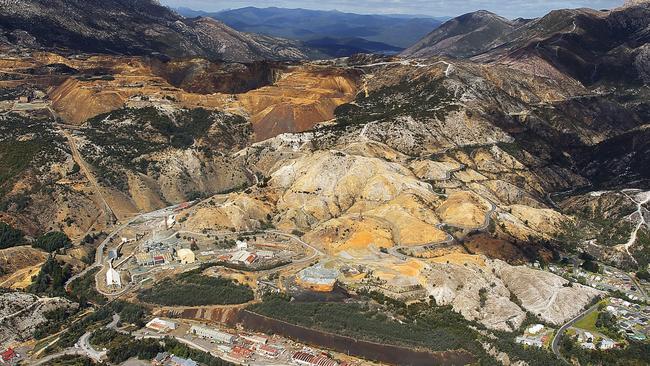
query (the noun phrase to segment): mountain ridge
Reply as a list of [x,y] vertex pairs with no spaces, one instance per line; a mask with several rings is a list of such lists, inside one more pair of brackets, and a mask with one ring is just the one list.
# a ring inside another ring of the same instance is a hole
[[238,32],[222,23],[209,18],[186,19],[153,0],[137,0],[133,1],[117,0],[102,1],[92,0],[28,0],[24,1],[2,0],[0,4],[0,33],[10,42],[15,32],[25,32],[40,46],[48,48],[65,48],[84,52],[135,55],[149,55],[158,53],[171,58],[188,57],[203,57],[215,60],[246,62],[265,59],[274,60],[294,60],[308,58],[307,51],[297,42],[271,37]]

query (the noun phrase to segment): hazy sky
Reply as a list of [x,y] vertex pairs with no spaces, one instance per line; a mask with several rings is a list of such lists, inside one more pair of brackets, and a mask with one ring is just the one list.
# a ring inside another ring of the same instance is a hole
[[498,14],[509,18],[524,17],[535,17],[545,14],[552,9],[588,7],[596,9],[613,8],[621,5],[625,0],[233,0],[229,1],[221,0],[159,0],[164,4],[174,7],[182,6],[199,10],[213,11],[231,8],[238,8],[247,6],[266,7],[275,6],[279,7],[336,10],[369,14],[399,14],[423,14],[435,16],[454,16],[481,9],[489,10]]

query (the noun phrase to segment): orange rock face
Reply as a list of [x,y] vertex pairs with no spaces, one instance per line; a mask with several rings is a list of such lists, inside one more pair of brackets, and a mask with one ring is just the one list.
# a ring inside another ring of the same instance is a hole
[[176,61],[164,66],[157,61],[134,57],[94,56],[83,59],[71,59],[51,54],[38,54],[29,60],[0,60],[0,69],[32,68],[55,64],[63,64],[78,71],[72,75],[38,75],[23,74],[24,79],[14,82],[38,84],[47,90],[52,108],[66,123],[80,125],[90,118],[124,107],[140,107],[154,104],[178,108],[201,108],[221,110],[250,117],[258,141],[288,132],[300,132],[311,129],[315,124],[333,119],[335,108],[354,99],[359,88],[360,75],[356,71],[306,64],[296,66],[274,65],[259,65],[215,64],[202,60]]

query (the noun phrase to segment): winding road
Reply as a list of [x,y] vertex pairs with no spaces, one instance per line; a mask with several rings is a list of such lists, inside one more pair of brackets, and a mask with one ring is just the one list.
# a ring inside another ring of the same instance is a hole
[[616,247],[623,250],[636,262],[636,259],[632,255],[629,250],[634,244],[637,241],[638,233],[642,226],[648,226],[648,222],[646,220],[646,215],[650,212],[643,206],[650,202],[650,191],[643,192],[643,191],[636,192],[636,196],[632,197],[625,192],[627,191],[622,191],[621,193],[631,200],[633,203],[637,205],[637,210],[627,217],[631,219],[637,214],[639,218],[636,226],[632,232],[629,239],[627,243],[626,243]]
[[574,324],[586,316],[593,311],[597,310],[598,304],[595,304],[588,309],[578,315],[574,318],[570,320],[559,328],[556,333],[552,341],[551,348],[554,354],[561,360],[567,363],[569,363],[562,355],[559,349],[559,346],[563,333]]

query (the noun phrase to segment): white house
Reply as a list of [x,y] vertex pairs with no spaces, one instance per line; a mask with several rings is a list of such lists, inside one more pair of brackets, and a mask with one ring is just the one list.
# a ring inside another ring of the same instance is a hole
[[615,347],[615,343],[613,340],[609,339],[604,339],[600,342],[599,347],[599,349],[602,350],[607,350],[612,349]]

